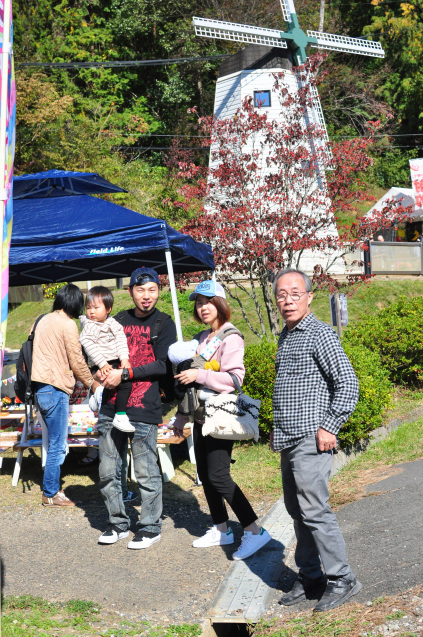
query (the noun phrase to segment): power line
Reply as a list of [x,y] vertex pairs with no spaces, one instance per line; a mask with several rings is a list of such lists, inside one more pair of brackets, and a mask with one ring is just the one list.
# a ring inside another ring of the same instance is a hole
[[[117,147],[113,147],[112,150],[126,151],[137,150],[146,150],[169,151],[173,150],[168,146],[164,147],[160,146],[119,146]],[[202,147],[191,146],[189,147],[184,147],[178,148],[178,150],[189,151],[210,151],[210,146]],[[417,149],[423,148],[423,144],[418,144],[414,145],[395,145],[394,149],[400,148],[404,148]],[[391,150],[391,148],[387,148],[386,150]],[[383,148],[378,150],[384,150]]]
[[[141,136],[144,137],[159,137],[182,138],[188,139],[193,138],[210,139],[209,136],[194,135],[166,134],[161,134],[149,133]],[[419,137],[423,136],[423,133],[415,133],[397,134],[393,134],[386,133],[382,134],[375,135],[371,136],[380,138],[387,137]],[[356,138],[363,138],[368,137],[364,135],[346,136],[335,135],[332,137],[337,138],[353,139]]]
[[23,62],[16,65],[19,68],[27,67],[48,68],[110,68],[121,67],[144,66],[160,66],[193,62],[200,62],[210,60],[217,60],[229,57],[230,54],[217,55],[200,57],[188,57],[168,59],[143,60],[129,61],[75,62]]
[[[113,147],[112,150],[159,150],[172,151],[171,147],[167,146],[166,147],[152,146],[119,146],[117,147]],[[178,148],[178,151],[182,150],[185,151],[194,151],[196,150],[201,151],[210,150],[210,146],[202,147],[198,147],[192,146],[190,147],[184,147]]]
[[[412,137],[422,137],[423,133],[396,134],[384,133],[386,134],[379,134],[371,136],[373,138],[391,138]],[[346,139],[365,138],[369,137],[369,136],[363,135],[341,136],[343,135],[334,135],[330,137],[333,139]]]

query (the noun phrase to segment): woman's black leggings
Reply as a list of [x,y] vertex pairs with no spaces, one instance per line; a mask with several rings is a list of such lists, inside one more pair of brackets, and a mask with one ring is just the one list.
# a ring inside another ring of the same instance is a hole
[[256,521],[257,517],[246,497],[238,486],[232,479],[230,472],[231,456],[233,441],[215,438],[201,435],[202,425],[196,422],[194,426],[193,436],[198,475],[202,483],[214,525],[226,522],[228,517],[225,500],[230,506],[244,528]]

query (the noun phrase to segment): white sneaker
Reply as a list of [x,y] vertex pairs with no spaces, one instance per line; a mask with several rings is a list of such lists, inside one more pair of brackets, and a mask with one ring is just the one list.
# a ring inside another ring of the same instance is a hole
[[113,544],[117,542],[117,541],[126,537],[129,535],[129,530],[122,531],[114,525],[110,524],[106,530],[98,539],[98,543],[103,544]]
[[255,553],[271,540],[270,534],[262,527],[259,534],[255,535],[251,532],[245,531],[241,541],[241,544],[237,551],[232,556],[234,560],[242,560],[247,558]]
[[125,414],[115,414],[113,421],[113,426],[118,429],[122,431],[127,433],[131,433],[135,431],[135,427],[131,424],[127,415]]
[[161,534],[153,533],[140,530],[134,536],[132,540],[128,543],[127,548],[132,549],[144,549],[149,547],[161,539]]
[[217,529],[216,525],[213,525],[203,536],[193,541],[192,546],[198,548],[205,548],[207,547],[232,544],[234,541],[234,537],[233,532],[230,527],[227,532],[222,532]]
[[90,397],[89,400],[89,405],[90,409],[94,412],[98,412],[101,406],[102,402],[102,398],[104,387],[100,385]]

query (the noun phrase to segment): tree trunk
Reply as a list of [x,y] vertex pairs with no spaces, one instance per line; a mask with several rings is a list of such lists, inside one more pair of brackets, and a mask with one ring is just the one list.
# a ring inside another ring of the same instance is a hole
[[278,320],[277,315],[274,304],[273,298],[268,281],[264,278],[260,278],[260,283],[262,290],[265,304],[268,316],[268,320],[274,340],[276,340],[279,330]]
[[252,332],[261,339],[266,335],[264,328],[264,325],[261,320],[262,328],[262,334],[256,329],[254,327],[250,321],[245,309],[238,295],[233,293],[233,292],[229,287],[230,282],[243,291],[252,298],[252,295],[247,292],[244,286],[239,283],[239,281],[231,280],[227,280],[223,286],[226,291],[231,298],[238,303],[244,319]]
[[318,30],[319,32],[323,32],[324,23],[325,5],[325,0],[320,0],[319,19],[319,23]]

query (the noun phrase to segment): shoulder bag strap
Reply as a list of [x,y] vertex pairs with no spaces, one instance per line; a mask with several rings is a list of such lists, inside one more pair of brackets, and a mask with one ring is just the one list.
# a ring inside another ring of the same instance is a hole
[[234,374],[231,372],[225,372],[228,373],[233,381],[235,388],[235,389],[238,394],[242,394],[244,393],[242,389],[238,379],[235,374]]

